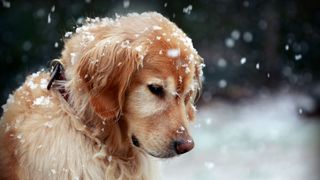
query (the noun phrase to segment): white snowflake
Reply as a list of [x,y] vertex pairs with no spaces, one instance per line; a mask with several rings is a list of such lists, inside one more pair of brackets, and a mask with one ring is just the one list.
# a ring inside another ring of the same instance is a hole
[[138,45],[140,46],[135,47],[135,50],[139,52],[143,51],[142,50],[142,45]]
[[43,79],[40,80],[40,86],[42,89],[46,89],[48,84],[48,80],[43,78]]
[[40,105],[38,106],[43,105],[49,105],[51,103],[50,99],[52,98],[48,96],[47,97],[41,96],[37,98],[33,101],[33,105]]
[[17,134],[17,139],[22,139],[22,135],[20,133],[18,136]]
[[227,62],[224,58],[220,58],[217,62],[217,65],[222,68],[226,67],[227,66]]
[[67,38],[71,36],[72,34],[72,32],[66,32],[65,34],[65,38],[66,36]]
[[14,96],[11,94],[10,93],[7,101],[7,104],[11,104],[14,103]]
[[162,28],[162,27],[155,25],[151,28],[153,28],[153,30],[161,30]]
[[11,7],[11,3],[9,1],[3,0],[2,1],[3,7],[6,8],[10,8]]
[[176,49],[168,49],[167,54],[168,57],[175,58],[179,56],[180,54],[180,49],[178,48]]
[[84,32],[85,35],[82,37],[84,42],[90,42],[94,40],[96,38],[89,32]]
[[49,13],[47,19],[48,24],[52,23],[51,22],[51,13]]
[[124,0],[123,2],[123,6],[124,8],[128,8],[130,5],[130,1],[128,0]]
[[238,40],[240,37],[240,31],[237,30],[233,30],[231,33],[231,38],[235,40]]
[[242,57],[240,60],[241,65],[242,64],[245,64],[246,62],[246,57]]
[[40,75],[40,71],[35,73],[34,73],[30,76],[33,78],[35,78],[39,76]]
[[185,128],[182,126],[180,126],[178,130],[177,129],[176,133],[181,134],[185,131]]
[[187,75],[190,71],[190,68],[189,67],[185,67],[185,72]]
[[221,79],[218,83],[219,88],[225,88],[227,85],[227,81],[223,79]]
[[190,13],[191,15],[191,11],[193,7],[192,5],[188,5],[187,7],[183,8],[183,12],[189,15]]
[[253,36],[251,32],[245,32],[243,35],[243,37],[244,41],[250,43],[248,42],[252,42],[253,38]]
[[215,167],[213,166],[215,166],[213,162],[205,162],[204,164],[207,169],[211,169]]
[[53,175],[56,174],[56,170],[54,169],[52,169],[50,170]]
[[44,126],[50,129],[54,126],[53,125],[52,122],[49,121],[45,123]]
[[295,60],[298,61],[302,59],[302,55],[301,54],[297,54],[296,56],[295,54]]
[[206,124],[209,125],[212,123],[212,119],[211,118],[207,118],[206,120]]
[[267,73],[267,78],[270,78],[270,73]]
[[27,86],[31,89],[34,89],[38,87],[38,84],[36,84],[31,80],[27,82]]
[[54,12],[55,10],[55,6],[54,4],[51,8],[51,12]]
[[235,41],[231,38],[226,38],[225,41],[225,45],[229,48],[230,48],[234,47],[235,43]]
[[288,51],[289,49],[289,45],[285,45],[285,50]]
[[112,155],[108,156],[108,161],[111,162],[112,160],[112,156],[110,156]]
[[260,68],[260,63],[257,63],[256,65],[256,69],[259,70]]

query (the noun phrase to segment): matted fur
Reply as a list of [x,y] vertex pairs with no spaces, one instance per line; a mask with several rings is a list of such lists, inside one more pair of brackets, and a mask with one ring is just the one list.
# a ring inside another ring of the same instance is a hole
[[[173,140],[183,138],[191,142],[192,140],[188,133],[188,122],[194,119],[195,110],[193,106],[194,99],[201,87],[202,65],[202,60],[192,46],[191,40],[176,26],[158,13],[129,14],[130,15],[114,19],[88,19],[86,24],[76,30],[70,39],[66,40],[65,46],[60,59],[65,69],[66,81],[56,81],[54,87],[49,91],[45,88],[50,77],[49,72],[43,70],[28,76],[24,84],[13,93],[3,107],[4,113],[0,122],[0,179],[61,179],[143,179],[158,179],[156,168],[150,155],[157,157],[171,157],[175,155],[171,145]],[[154,84],[163,86],[166,96],[162,99],[149,92],[147,85]],[[134,147],[131,141],[131,135],[137,136],[140,142],[140,147]],[[58,88],[64,88],[69,95],[68,102],[59,93]],[[173,54],[168,51],[174,50]]]

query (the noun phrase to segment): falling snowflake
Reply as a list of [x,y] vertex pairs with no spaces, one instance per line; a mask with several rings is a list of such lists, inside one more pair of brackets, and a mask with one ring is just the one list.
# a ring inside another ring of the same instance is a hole
[[252,42],[253,38],[253,36],[251,32],[245,32],[243,35],[243,37],[244,41],[249,43]]
[[267,73],[267,77],[269,80],[270,76],[270,73]]
[[55,6],[54,4],[51,8],[51,12],[54,12],[55,10]]
[[238,40],[240,37],[240,32],[237,30],[233,30],[231,33],[231,38],[235,40]]
[[285,50],[288,51],[289,49],[289,45],[285,45]]
[[226,67],[227,66],[227,62],[224,58],[220,58],[217,62],[217,65],[222,68]]
[[215,167],[213,166],[215,166],[213,162],[205,162],[204,164],[207,169],[211,169]]
[[183,12],[189,15],[190,15],[192,8],[193,8],[192,5],[188,5],[187,7],[183,8]]
[[206,124],[209,125],[212,123],[212,119],[211,118],[207,118],[206,120]]
[[246,62],[246,57],[242,57],[240,60],[241,65],[242,64],[245,64]]
[[302,55],[301,54],[297,54],[296,56],[295,54],[295,60],[298,61],[302,59]]
[[3,0],[2,1],[3,7],[8,8],[12,7],[11,6],[11,3],[9,1]]
[[130,5],[130,1],[128,0],[124,0],[123,2],[123,6],[124,8],[128,8]]
[[260,63],[257,63],[256,65],[256,69],[259,70],[260,68]]
[[218,83],[219,88],[225,88],[227,85],[227,81],[223,79],[221,79]]
[[231,38],[226,38],[225,41],[225,45],[229,48],[230,48],[234,47],[235,43],[235,41]]
[[47,19],[48,24],[52,23],[51,22],[51,13],[49,13]]

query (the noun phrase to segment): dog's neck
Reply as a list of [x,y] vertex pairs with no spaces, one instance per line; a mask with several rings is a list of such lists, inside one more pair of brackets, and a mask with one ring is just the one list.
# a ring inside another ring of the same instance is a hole
[[82,116],[81,121],[86,127],[93,137],[97,138],[106,148],[106,153],[109,155],[116,156],[124,158],[125,157],[132,158],[132,154],[133,148],[128,137],[127,132],[127,124],[123,116],[118,119],[114,118],[105,120],[99,117],[94,111],[90,105],[88,105],[86,111]]
[[[95,114],[92,117],[92,111],[90,108],[87,113],[83,118],[83,122],[87,127],[94,137],[98,138],[102,142],[105,153],[104,161],[110,166],[118,168],[122,166],[121,170],[116,176],[124,176],[123,179],[145,179],[145,173],[150,173],[149,170],[143,168],[151,168],[149,167],[140,166],[142,162],[146,163],[150,163],[147,154],[134,148],[131,144],[130,138],[128,138],[127,131],[128,127],[126,121],[123,117],[119,119],[110,119],[105,121],[100,118]],[[110,161],[110,157],[115,160]],[[131,176],[135,173],[136,177]]]

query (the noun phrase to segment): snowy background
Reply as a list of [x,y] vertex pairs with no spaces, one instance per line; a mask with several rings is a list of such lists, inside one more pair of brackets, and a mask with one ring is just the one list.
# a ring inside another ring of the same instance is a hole
[[318,172],[320,123],[311,119],[306,119],[303,115],[304,111],[300,107],[312,108],[312,100],[307,97],[292,93],[282,92],[275,95],[261,95],[255,98],[239,104],[233,104],[222,102],[218,102],[202,107],[199,111],[198,120],[192,128],[193,136],[196,144],[195,149],[188,153],[172,160],[161,161],[161,166],[163,173],[163,179],[174,180],[182,179],[187,180],[228,180],[232,179],[243,180],[319,180],[319,170]]
[[198,120],[191,126],[196,145],[193,151],[179,157],[161,162],[164,179],[175,180],[207,179],[214,180],[246,179],[253,180],[316,180],[320,177],[318,172],[320,145],[320,60],[320,1],[278,0],[189,0],[177,1],[155,0],[119,0],[39,1],[34,0],[22,1],[1,0],[0,9],[0,83],[0,104],[4,104],[9,94],[23,82],[26,75],[43,68],[47,68],[51,60],[60,56],[66,32],[73,31],[79,26],[85,17],[113,17],[131,12],[158,11],[180,26],[193,41],[195,47],[204,59],[206,64],[204,71],[205,78],[203,94],[198,103]]

